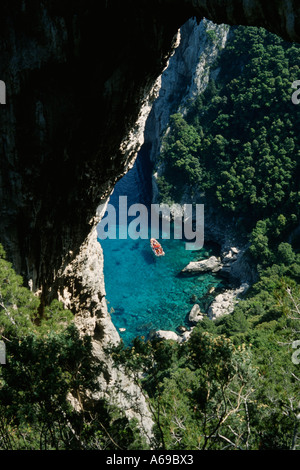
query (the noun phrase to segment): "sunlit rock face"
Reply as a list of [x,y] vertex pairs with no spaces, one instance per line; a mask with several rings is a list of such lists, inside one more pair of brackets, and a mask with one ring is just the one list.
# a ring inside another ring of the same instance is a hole
[[[171,57],[167,68],[162,75],[161,80],[161,85],[158,98],[153,105],[146,124],[144,136],[146,145],[149,152],[149,157],[152,162],[156,164],[160,154],[162,142],[164,137],[168,132],[169,123],[171,114],[178,112],[185,114],[187,106],[190,106],[191,102],[205,89],[208,84],[211,75],[216,79],[218,75],[218,68],[214,68],[214,64],[216,60],[225,46],[230,28],[229,26],[224,24],[218,25],[205,19],[199,22],[193,17],[188,20],[180,29],[180,42],[175,54]],[[154,199],[158,188],[153,188]],[[208,33],[213,33],[213,40],[209,34]]]

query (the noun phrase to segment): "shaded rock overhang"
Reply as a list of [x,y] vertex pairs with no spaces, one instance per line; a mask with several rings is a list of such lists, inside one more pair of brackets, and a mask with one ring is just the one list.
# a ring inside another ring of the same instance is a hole
[[0,239],[16,269],[27,281],[32,278],[35,289],[42,288],[46,293],[53,286],[61,269],[73,260],[97,220],[95,216],[98,206],[109,194],[118,178],[122,176],[140,146],[141,123],[137,124],[141,110],[152,92],[153,85],[164,69],[174,49],[177,31],[191,16],[200,20],[204,17],[218,23],[261,26],[289,41],[300,42],[300,6],[298,1],[288,0],[263,1],[253,0],[126,0],[74,0],[39,0],[23,1],[12,0],[1,2],[0,35],[0,79],[6,82],[7,101],[0,109]]

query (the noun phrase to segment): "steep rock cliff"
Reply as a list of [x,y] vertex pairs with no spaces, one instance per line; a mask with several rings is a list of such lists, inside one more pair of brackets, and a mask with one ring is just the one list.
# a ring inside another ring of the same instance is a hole
[[[217,25],[209,21],[204,19],[198,23],[195,18],[190,18],[180,29],[180,43],[176,50],[175,54],[170,58],[168,67],[163,73],[161,77],[161,83],[159,95],[153,105],[145,126],[145,143],[148,147],[150,154],[150,160],[156,162],[160,149],[162,143],[162,139],[168,128],[169,120],[171,114],[179,111],[184,114],[184,110],[187,103],[195,98],[207,85],[214,62],[225,45],[229,29],[229,25]],[[212,37],[210,38],[208,31],[212,33]],[[215,70],[215,75],[219,72]]]

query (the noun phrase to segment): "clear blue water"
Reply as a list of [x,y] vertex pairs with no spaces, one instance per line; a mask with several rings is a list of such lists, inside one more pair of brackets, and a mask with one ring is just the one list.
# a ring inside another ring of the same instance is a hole
[[[212,299],[207,293],[211,287],[222,287],[222,280],[213,274],[203,274],[199,276],[184,277],[179,273],[190,261],[206,258],[215,252],[215,247],[205,246],[201,251],[192,251],[186,250],[184,241],[173,239],[167,240],[159,239],[165,251],[165,257],[155,257],[151,250],[149,240],[140,239],[136,240],[128,239],[124,240],[108,239],[100,241],[104,254],[104,273],[108,307],[113,322],[118,330],[125,344],[129,345],[135,337],[140,336],[147,338],[151,330],[157,330],[161,329],[175,331],[180,326],[192,327],[188,321],[188,314],[194,304],[198,303],[204,311]],[[137,202],[149,205],[151,201],[151,184],[149,168],[138,159],[135,165],[116,186],[109,203],[118,208],[119,195],[128,195],[128,205]]]

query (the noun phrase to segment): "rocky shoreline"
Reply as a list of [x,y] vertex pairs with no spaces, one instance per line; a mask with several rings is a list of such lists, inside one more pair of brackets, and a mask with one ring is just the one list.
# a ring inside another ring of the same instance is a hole
[[228,288],[222,292],[217,294],[214,299],[210,304],[206,312],[202,312],[198,303],[194,304],[188,315],[188,319],[191,326],[190,329],[182,327],[179,333],[166,330],[157,330],[153,336],[159,339],[171,340],[182,343],[188,340],[195,326],[206,317],[213,321],[225,315],[231,314],[239,301],[248,290],[255,279],[256,275],[256,271],[247,257],[247,246],[240,247],[233,246],[228,249],[223,251],[220,257],[212,256],[206,259],[202,259],[198,261],[191,262],[181,270],[181,275],[199,275],[209,272],[217,274],[225,278],[228,282]]

